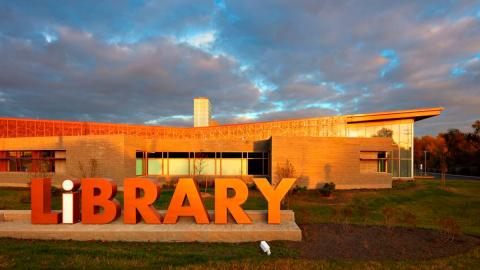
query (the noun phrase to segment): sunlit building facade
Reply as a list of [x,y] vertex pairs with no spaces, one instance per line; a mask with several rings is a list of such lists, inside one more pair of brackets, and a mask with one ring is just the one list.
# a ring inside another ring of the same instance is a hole
[[288,164],[294,168],[294,177],[298,178],[297,184],[316,189],[327,182],[334,182],[338,188],[389,188],[393,178],[413,178],[413,141],[414,122],[441,114],[442,108],[419,109],[361,114],[310,118],[212,126],[174,127],[24,119],[14,118],[0,118],[0,182],[27,182],[34,176],[47,175],[58,181],[68,178],[95,177],[113,178],[120,183],[124,177],[148,177],[167,182],[183,177],[208,177],[213,178],[238,177],[248,181],[255,177],[265,177],[274,182],[279,181],[282,168]]

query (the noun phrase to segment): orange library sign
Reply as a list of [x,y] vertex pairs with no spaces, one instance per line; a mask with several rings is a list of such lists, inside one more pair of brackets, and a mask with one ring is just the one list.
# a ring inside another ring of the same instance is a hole
[[[52,212],[51,207],[51,180],[47,178],[36,178],[31,181],[31,224],[71,224],[81,222],[85,224],[107,224],[117,219],[121,213],[120,203],[114,198],[117,191],[117,184],[108,178],[88,178],[80,180],[66,180],[61,184],[64,191],[62,195],[62,212]],[[207,224],[211,222],[210,218],[203,202],[197,185],[192,178],[180,178],[177,184],[166,214],[162,217],[153,205],[160,195],[160,187],[155,180],[143,178],[125,178],[124,185],[123,220],[124,224],[135,224],[142,220],[147,224],[176,224],[179,217],[194,217],[196,224]],[[231,178],[215,179],[214,224],[226,224],[229,212],[237,224],[252,224],[251,219],[241,206],[248,199],[248,188],[245,182],[239,179]],[[295,178],[283,178],[275,188],[264,178],[255,178],[254,183],[268,202],[268,224],[280,224],[280,202],[295,182]],[[228,196],[228,190],[234,190],[234,196]],[[183,203],[188,200],[188,204]]]

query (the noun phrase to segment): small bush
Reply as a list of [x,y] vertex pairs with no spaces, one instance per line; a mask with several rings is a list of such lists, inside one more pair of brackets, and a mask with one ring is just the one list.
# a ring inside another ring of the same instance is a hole
[[340,204],[336,204],[333,210],[334,210],[332,214],[332,220],[336,223],[340,223],[342,219],[342,208]]
[[457,222],[451,217],[446,217],[439,220],[438,224],[440,228],[444,233],[444,236],[447,241],[452,241],[456,238],[455,237],[461,234],[461,229]]
[[355,206],[356,209],[358,213],[361,218],[363,223],[366,224],[367,221],[370,215],[370,210],[365,202],[366,201],[359,201]]
[[392,189],[402,190],[404,189],[408,189],[416,186],[416,181],[414,180],[398,180],[398,179],[392,181]]
[[297,185],[293,188],[292,193],[293,194],[303,193],[307,191],[307,187],[305,186],[301,186]]
[[328,183],[325,183],[323,187],[319,189],[320,194],[323,196],[327,197],[331,196],[331,195],[335,189],[335,184],[332,182]]
[[31,199],[30,194],[26,194],[28,195],[22,195],[20,198],[20,203],[25,204],[29,204],[31,203]]
[[51,191],[52,197],[56,197],[61,196],[62,192],[62,190],[61,189],[54,186],[51,186]]
[[350,229],[350,222],[353,214],[353,210],[351,206],[346,206],[341,210],[341,214],[343,221],[343,227],[344,231],[349,231]]
[[412,227],[416,227],[417,225],[417,216],[413,213],[407,210],[406,209],[403,213],[402,220],[403,223],[407,225]]
[[395,216],[396,212],[395,208],[388,206],[387,206],[382,209],[382,212],[384,216],[384,222],[385,226],[390,227],[394,226],[395,224]]
[[249,190],[256,190],[257,189],[255,183],[251,182],[253,183],[247,183],[247,186]]
[[167,179],[163,185],[163,188],[168,189],[174,189],[176,184],[176,181],[172,179],[168,179],[168,181]]

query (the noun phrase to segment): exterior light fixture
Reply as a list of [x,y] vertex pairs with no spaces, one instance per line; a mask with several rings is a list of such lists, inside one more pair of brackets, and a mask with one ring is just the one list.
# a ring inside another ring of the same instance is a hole
[[261,248],[263,252],[267,253],[267,255],[271,255],[270,247],[266,241],[261,241],[260,244],[260,248]]

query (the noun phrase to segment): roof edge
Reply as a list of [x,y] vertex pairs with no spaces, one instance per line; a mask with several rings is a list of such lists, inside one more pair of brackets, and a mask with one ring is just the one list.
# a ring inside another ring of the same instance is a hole
[[347,121],[349,123],[368,122],[389,120],[408,119],[412,119],[415,121],[417,121],[436,116],[440,115],[444,108],[442,107],[434,107],[430,108],[424,108],[405,110],[394,111],[378,112],[373,113],[361,114],[346,115]]

